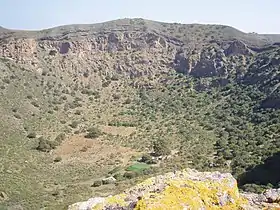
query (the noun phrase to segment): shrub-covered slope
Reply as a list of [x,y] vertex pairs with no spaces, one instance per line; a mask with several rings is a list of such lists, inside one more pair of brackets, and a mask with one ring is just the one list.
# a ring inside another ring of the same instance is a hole
[[[139,19],[126,19],[93,25],[79,25],[65,26],[36,32],[0,30],[0,159],[2,164],[0,171],[0,192],[4,192],[6,196],[2,199],[5,206],[20,205],[29,209],[37,209],[41,208],[58,209],[85,198],[119,192],[141,179],[167,171],[188,167],[204,170],[217,170],[231,172],[238,180],[243,189],[257,191],[279,184],[279,177],[275,176],[276,164],[266,161],[276,156],[279,151],[280,110],[279,105],[279,36],[247,34],[227,26],[193,24],[189,25],[161,23]],[[264,165],[273,180],[261,180],[251,171],[260,171]],[[113,183],[107,181],[101,181],[107,177],[114,177]]]

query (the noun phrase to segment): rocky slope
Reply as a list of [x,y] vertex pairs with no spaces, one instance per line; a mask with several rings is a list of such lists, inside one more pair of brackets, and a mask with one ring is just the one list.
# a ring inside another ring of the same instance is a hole
[[51,69],[55,70],[58,75],[60,71],[66,70],[72,74],[81,74],[87,72],[91,76],[95,70],[102,69],[102,73],[107,74],[119,73],[131,77],[145,75],[154,75],[159,72],[161,73],[174,68],[179,72],[188,73],[192,75],[200,77],[215,76],[221,76],[228,77],[230,73],[243,74],[241,71],[251,64],[253,57],[257,52],[270,50],[278,47],[279,36],[274,36],[251,34],[246,34],[228,26],[210,25],[201,25],[193,24],[189,25],[161,23],[139,19],[125,19],[100,24],[90,25],[77,25],[60,27],[37,32],[13,31],[5,30],[0,32],[0,56],[3,58],[11,59],[24,68],[35,71],[47,71]]
[[[153,81],[147,82],[137,81],[135,85],[152,85],[157,82],[157,74],[169,73],[175,70],[180,73],[187,74],[200,78],[219,77],[219,84],[226,85],[229,79],[241,79],[250,68],[254,68],[255,63],[260,60],[259,56],[264,54],[279,53],[279,46],[280,36],[247,34],[227,26],[190,24],[191,25],[161,23],[140,19],[124,19],[93,25],[80,25],[64,26],[37,32],[1,30],[0,35],[0,57],[11,60],[21,67],[31,71],[47,73],[51,71],[60,77],[64,71],[67,76],[81,82],[86,85],[93,81],[100,80],[100,74],[107,76],[120,75],[125,78],[155,77]],[[273,58],[272,65],[278,65],[279,61],[277,56]],[[83,75],[87,75],[85,81],[79,78]],[[265,68],[266,63],[261,67]]]
[[73,204],[67,209],[72,210],[88,210],[92,209],[129,210],[135,209],[139,210],[166,209],[222,209],[242,209],[246,210],[271,209],[276,209],[280,208],[279,200],[280,198],[280,190],[268,190],[261,195],[253,194],[239,194],[236,180],[229,174],[224,174],[217,172],[200,172],[189,169],[181,171],[176,171],[163,175],[151,178],[127,190],[122,194],[111,196],[105,198],[99,197],[92,198],[85,202],[81,202]]

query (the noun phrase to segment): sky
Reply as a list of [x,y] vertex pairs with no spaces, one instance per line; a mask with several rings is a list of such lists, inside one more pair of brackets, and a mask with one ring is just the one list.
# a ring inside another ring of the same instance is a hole
[[97,23],[122,18],[142,18],[166,22],[191,23],[201,23],[229,25],[245,32],[268,33],[280,33],[280,0],[232,0],[230,1],[224,0],[133,0],[41,0],[0,0],[0,26],[11,29],[15,29],[36,30],[49,28],[61,25]]

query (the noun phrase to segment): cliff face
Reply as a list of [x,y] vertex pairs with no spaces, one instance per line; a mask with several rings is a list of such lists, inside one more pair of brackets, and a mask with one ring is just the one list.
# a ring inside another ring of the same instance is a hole
[[187,169],[186,170],[173,172],[163,175],[151,178],[125,191],[124,193],[103,198],[101,197],[92,198],[87,201],[74,204],[68,207],[69,210],[86,210],[93,209],[100,210],[104,209],[117,210],[125,210],[134,209],[138,210],[157,209],[225,209],[237,209],[252,210],[262,209],[265,207],[272,209],[279,207],[280,208],[279,204],[277,204],[280,194],[277,190],[271,190],[266,192],[262,195],[252,194],[240,194],[238,190],[236,181],[231,174],[224,174],[217,172],[199,172],[195,170]]
[[265,36],[246,34],[229,27],[223,26],[216,26],[168,24],[135,19],[137,20],[124,20],[114,21],[102,24],[90,25],[78,25],[61,27],[37,32],[24,32],[4,31],[0,32],[0,57],[10,59],[26,69],[38,71],[46,70],[50,69],[55,70],[58,75],[60,71],[67,71],[72,74],[87,71],[91,77],[96,70],[100,69],[107,74],[120,73],[128,77],[137,77],[145,75],[154,75],[160,72],[169,72],[173,70],[198,77],[206,77],[221,76],[226,78],[230,75],[236,77],[245,72],[240,72],[248,66],[252,61],[252,57],[257,51],[257,49],[271,45],[279,39],[270,40]]

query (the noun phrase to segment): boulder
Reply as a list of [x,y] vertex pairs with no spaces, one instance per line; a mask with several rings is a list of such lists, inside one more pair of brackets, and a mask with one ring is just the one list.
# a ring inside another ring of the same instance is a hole
[[266,200],[266,202],[271,203],[279,203],[280,201],[280,188],[278,189],[270,189],[265,191],[264,194],[263,194]]
[[109,209],[113,210],[122,209],[155,209],[207,209],[211,208],[216,209],[238,209],[247,204],[246,200],[240,197],[237,186],[236,180],[228,173],[223,174],[218,172],[200,172],[191,169],[187,169],[182,171],[176,171],[159,176],[150,178],[139,184],[127,190],[123,193],[117,195],[104,198],[93,198],[86,201],[69,206],[69,210],[100,209]]
[[8,195],[4,192],[0,192],[0,200],[8,200]]
[[111,176],[111,177],[106,178],[102,179],[102,184],[104,185],[108,184],[112,184],[116,182],[116,179],[115,178]]

